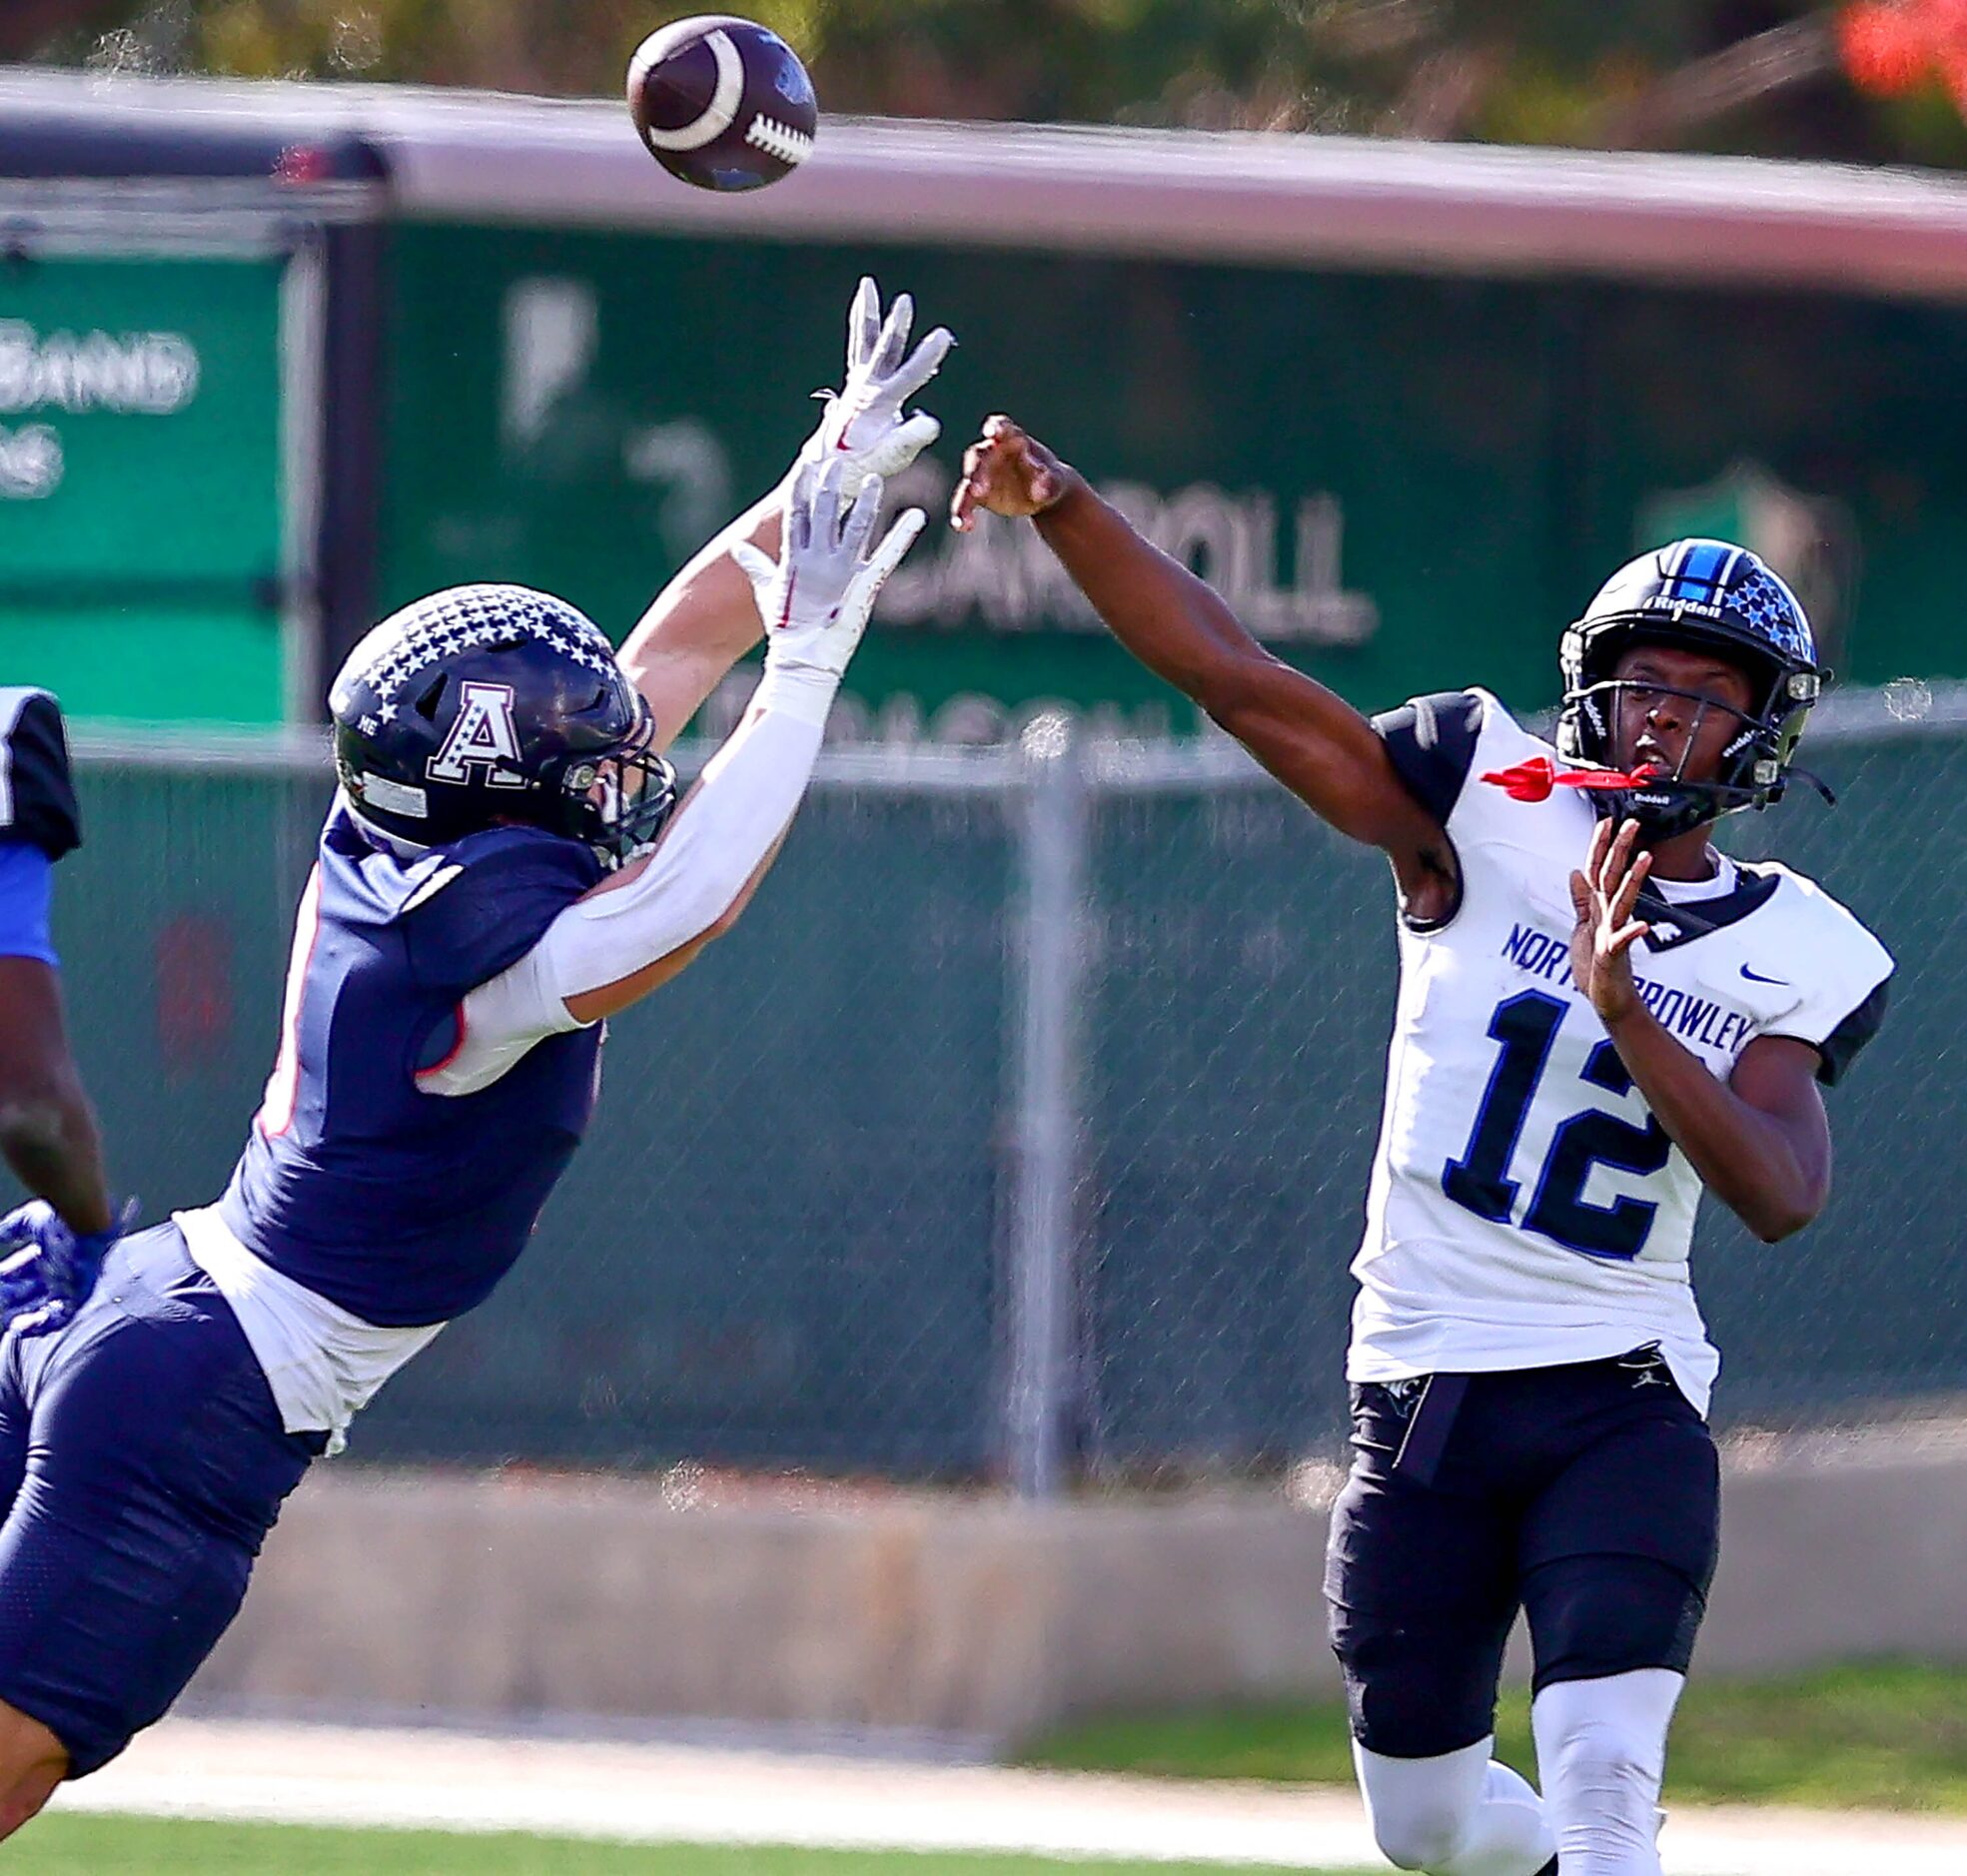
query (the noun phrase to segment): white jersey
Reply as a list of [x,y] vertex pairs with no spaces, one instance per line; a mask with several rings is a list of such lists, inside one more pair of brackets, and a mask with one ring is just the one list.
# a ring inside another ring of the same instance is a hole
[[[1433,927],[1402,921],[1400,995],[1390,1052],[1384,1120],[1370,1188],[1348,1378],[1379,1383],[1429,1374],[1504,1371],[1605,1359],[1656,1342],[1682,1390],[1703,1413],[1719,1364],[1690,1288],[1689,1248],[1702,1182],[1638,1096],[1602,1025],[1569,976],[1570,873],[1583,862],[1597,816],[1583,794],[1559,787],[1545,801],[1520,802],[1480,776],[1553,751],[1480,690],[1424,699],[1376,722],[1405,781],[1442,819],[1461,863],[1461,903]],[[1829,1083],[1878,1026],[1893,960],[1867,929],[1816,884],[1774,863],[1729,867],[1717,889],[1661,884],[1633,963],[1641,995],[1655,1016],[1720,1079],[1756,1036],[1794,1037],[1817,1047]]]

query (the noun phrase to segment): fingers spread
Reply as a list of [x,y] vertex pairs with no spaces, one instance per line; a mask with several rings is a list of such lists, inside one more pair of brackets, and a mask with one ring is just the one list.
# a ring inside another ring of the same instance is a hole
[[992,451],[988,445],[978,444],[966,451],[963,464],[963,474],[952,499],[951,516],[952,525],[960,531],[969,531],[976,507],[988,496],[991,485]]
[[1587,853],[1584,871],[1587,880],[1593,889],[1597,888],[1601,875],[1613,830],[1611,821],[1601,817],[1594,826]]
[[911,507],[899,515],[869,559],[868,569],[877,590],[893,571],[926,524],[927,516],[923,509]]
[[847,358],[850,373],[864,366],[873,358],[881,328],[881,317],[877,285],[870,276],[862,276],[848,311]]
[[1652,855],[1648,853],[1641,853],[1626,873],[1610,906],[1608,916],[1616,923],[1621,923],[1630,918],[1642,886],[1650,870]]
[[844,466],[837,456],[827,462],[819,473],[811,494],[809,539],[816,540],[824,547],[836,543],[840,537],[842,484]]
[[1634,921],[1620,926],[1602,946],[1602,956],[1615,957],[1621,955],[1650,931],[1650,924],[1644,921]]
[[870,474],[863,483],[846,516],[841,528],[841,544],[857,561],[863,558],[875,524],[884,486],[881,476]]
[[938,372],[947,356],[957,343],[948,328],[938,327],[923,338],[909,357],[899,365],[889,383],[889,392],[900,402],[905,402],[920,392]]
[[899,366],[904,356],[913,316],[913,297],[905,292],[897,297],[882,328],[871,366],[872,375],[884,379],[892,375]]
[[801,551],[809,546],[812,534],[812,509],[818,481],[817,471],[809,465],[800,469],[787,504],[783,526],[784,547],[786,552]]

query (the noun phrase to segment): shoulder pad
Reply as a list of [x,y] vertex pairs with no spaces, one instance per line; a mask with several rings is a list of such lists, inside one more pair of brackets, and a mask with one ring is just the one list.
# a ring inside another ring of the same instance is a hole
[[522,826],[480,831],[420,858],[404,875],[405,895],[397,911],[417,978],[430,987],[462,992],[498,974],[530,950],[558,914],[600,880],[601,866],[584,844]]
[[1409,791],[1444,826],[1457,805],[1471,770],[1490,698],[1480,691],[1469,690],[1419,696],[1399,708],[1372,717],[1371,724],[1384,741],[1398,776]]
[[37,687],[0,688],[0,839],[16,839],[36,846],[54,860],[80,845],[81,834],[63,722],[58,702],[51,693]]
[[1897,964],[1887,947],[1844,905],[1812,879],[1774,862],[1761,862],[1753,870],[1776,881],[1783,890],[1769,902],[1769,911],[1788,913],[1788,929],[1778,928],[1784,954],[1795,961],[1801,994],[1795,1007],[1770,1024],[1766,1033],[1807,1041],[1819,1051],[1819,1080],[1829,1086],[1840,1080],[1851,1060],[1880,1029],[1888,1000],[1887,983]]

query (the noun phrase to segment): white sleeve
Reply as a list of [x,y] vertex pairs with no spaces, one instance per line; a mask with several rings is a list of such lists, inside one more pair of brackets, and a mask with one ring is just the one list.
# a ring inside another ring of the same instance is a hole
[[490,1086],[545,1036],[582,1028],[566,1009],[567,998],[619,981],[700,937],[732,906],[795,814],[809,781],[835,684],[805,670],[768,667],[738,728],[709,762],[636,876],[617,888],[595,892],[562,910],[527,956],[468,995],[462,1007],[460,1044],[443,1066],[418,1076],[425,1093],[460,1096]]

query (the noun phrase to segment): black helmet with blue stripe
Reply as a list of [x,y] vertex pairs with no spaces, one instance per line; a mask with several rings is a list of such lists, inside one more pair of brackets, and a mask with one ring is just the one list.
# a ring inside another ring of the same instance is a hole
[[[1575,761],[1613,767],[1613,704],[1626,684],[1613,675],[1622,655],[1637,645],[1659,644],[1701,651],[1738,667],[1750,681],[1754,702],[1723,750],[1720,772],[1709,780],[1690,780],[1675,772],[1626,789],[1593,792],[1601,813],[1637,819],[1650,839],[1661,840],[1741,809],[1766,807],[1783,795],[1789,762],[1826,677],[1806,614],[1790,588],[1753,551],[1724,541],[1691,537],[1644,553],[1617,570],[1561,638],[1560,661],[1565,688],[1556,737],[1559,752]],[[1697,711],[1719,707],[1711,699],[1693,698]]]

